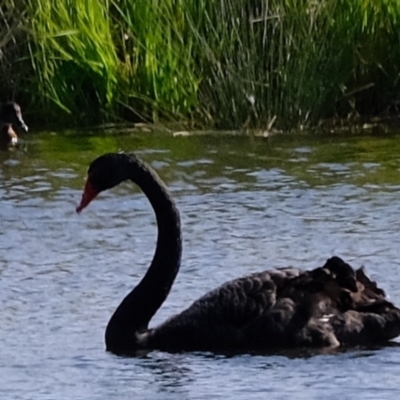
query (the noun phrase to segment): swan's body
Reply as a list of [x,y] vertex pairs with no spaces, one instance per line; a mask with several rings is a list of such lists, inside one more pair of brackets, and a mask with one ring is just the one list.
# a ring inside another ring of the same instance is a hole
[[189,308],[155,328],[148,329],[149,322],[166,298],[179,269],[181,257],[181,235],[179,213],[166,187],[151,168],[132,155],[120,154],[107,154],[96,159],[90,166],[86,185],[78,213],[99,193],[129,179],[138,184],[148,198],[156,214],[158,229],[157,247],[150,267],[142,280],[125,298],[115,311],[108,324],[105,336],[107,350],[117,354],[134,355],[138,350],[155,349],[170,351],[207,350],[212,351],[258,351],[302,347],[329,347],[363,345],[384,343],[400,335],[400,310],[387,300],[383,291],[365,275],[362,269],[355,271],[338,257],[330,258],[324,266],[310,271],[288,268],[257,273],[228,282],[197,300]]

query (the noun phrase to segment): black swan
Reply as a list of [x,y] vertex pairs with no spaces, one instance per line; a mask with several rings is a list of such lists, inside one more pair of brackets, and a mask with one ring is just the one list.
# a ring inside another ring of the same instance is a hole
[[167,297],[180,266],[182,245],[179,213],[171,196],[166,187],[152,168],[132,154],[105,154],[92,162],[88,171],[88,177],[78,212],[85,208],[98,193],[111,188],[126,180],[130,180],[140,187],[149,200],[154,210],[158,227],[158,235],[155,253],[149,269],[138,285],[127,295],[111,317],[105,332],[106,350],[119,355],[135,355],[144,350],[185,351],[271,351],[299,347],[334,348],[340,346],[374,345],[386,343],[400,334],[400,310],[387,300],[382,289],[378,288],[376,283],[368,278],[362,269],[355,270],[338,257],[332,257],[321,267],[309,271],[289,267],[252,274],[226,283],[202,297],[181,313],[172,317],[156,328],[149,328],[149,322]]
[[1,107],[0,112],[0,144],[2,147],[9,146],[13,146],[17,145],[18,141],[18,137],[16,133],[13,129],[13,125],[14,126],[28,132],[28,128],[23,120],[21,111],[20,107],[17,103],[13,102],[7,102]]

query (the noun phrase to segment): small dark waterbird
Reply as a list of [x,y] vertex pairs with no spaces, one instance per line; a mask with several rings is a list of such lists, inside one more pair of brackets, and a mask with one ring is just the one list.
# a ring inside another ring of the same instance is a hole
[[28,131],[28,127],[23,120],[20,106],[14,102],[7,102],[1,107],[0,112],[0,146],[4,148],[5,147],[13,146],[17,145],[19,139],[17,134],[14,130],[13,127],[24,130],[24,131]]
[[81,211],[101,192],[111,188],[126,180],[130,180],[138,185],[150,201],[155,213],[158,229],[156,249],[150,266],[145,275],[137,285],[123,300],[112,315],[105,332],[106,349],[118,355],[136,355],[143,351],[157,349],[165,351],[266,352],[298,348],[332,348],[351,346],[383,344],[400,335],[400,310],[388,301],[383,290],[367,276],[362,268],[355,270],[338,257],[332,257],[321,267],[311,270],[304,270],[290,267],[256,273],[233,280],[206,294],[181,313],[173,316],[158,327],[149,328],[149,322],[167,297],[180,267],[182,243],[179,213],[169,191],[153,169],[134,155],[122,154],[105,154],[92,162],[89,168],[87,181],[77,213]]

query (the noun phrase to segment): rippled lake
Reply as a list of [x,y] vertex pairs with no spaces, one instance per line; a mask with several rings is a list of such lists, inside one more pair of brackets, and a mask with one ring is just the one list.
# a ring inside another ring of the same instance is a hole
[[136,187],[126,184],[101,195],[79,217],[74,210],[79,202],[89,162],[102,153],[121,150],[134,151],[153,166],[171,189],[181,213],[184,243],[182,267],[169,297],[152,322],[156,324],[187,306],[201,295],[229,279],[264,269],[291,265],[309,268],[320,266],[331,255],[338,254],[357,267],[363,265],[388,293],[394,302],[400,304],[400,135],[382,136],[277,136],[266,139],[239,136],[211,135],[175,137],[159,134],[105,134],[99,131],[82,134],[45,132],[28,134],[23,149],[0,153],[0,305],[0,399],[285,399],[394,399],[400,394],[400,347],[361,349],[335,354],[301,355],[297,354],[216,356],[208,353],[170,354],[156,351],[140,358],[120,358],[105,352],[103,336],[108,319],[125,294],[137,283],[149,264],[155,247],[156,227],[150,206]]

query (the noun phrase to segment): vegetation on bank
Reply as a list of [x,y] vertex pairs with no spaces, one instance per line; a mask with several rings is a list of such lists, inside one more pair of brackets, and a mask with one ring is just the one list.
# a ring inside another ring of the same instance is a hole
[[66,124],[103,122],[109,120],[171,120],[201,127],[230,129],[279,127],[286,129],[314,123],[322,119],[351,114],[372,115],[387,112],[396,112],[400,90],[400,6],[397,0],[300,0],[222,0],[217,2],[196,0],[4,0],[0,8],[1,31],[0,50],[0,86],[3,100],[14,97],[39,120]]

